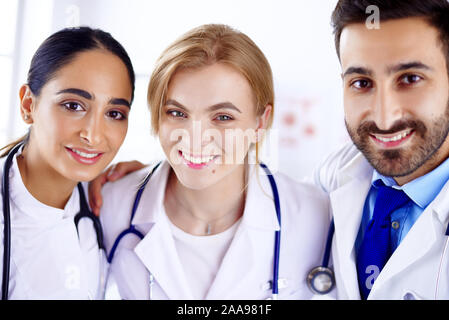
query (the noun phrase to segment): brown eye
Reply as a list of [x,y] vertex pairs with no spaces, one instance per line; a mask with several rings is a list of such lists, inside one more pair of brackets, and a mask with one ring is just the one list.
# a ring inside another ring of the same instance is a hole
[[372,82],[370,80],[364,79],[359,79],[361,80],[357,80],[353,82],[352,82],[351,86],[352,86],[357,89],[368,89],[372,87]]
[[116,110],[112,110],[107,113],[107,115],[115,120],[124,120],[126,119],[126,115],[125,115],[121,112]]
[[422,80],[423,79],[419,76],[414,74],[407,74],[401,78],[401,83],[408,85],[416,83]]
[[62,104],[62,106],[66,108],[68,110],[73,112],[84,111],[84,109],[82,105],[76,102],[67,102]]

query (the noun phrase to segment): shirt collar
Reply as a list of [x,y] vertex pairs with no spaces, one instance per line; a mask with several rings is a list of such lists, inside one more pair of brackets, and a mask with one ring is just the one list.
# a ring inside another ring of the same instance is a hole
[[384,176],[375,170],[373,173],[372,184],[375,188],[378,188],[381,180],[386,186],[389,186],[404,191],[410,198],[416,204],[423,209],[427,207],[436,197],[449,179],[449,159],[447,159],[433,170],[424,175],[413,180],[407,183],[402,186],[398,186],[395,180],[391,177]]

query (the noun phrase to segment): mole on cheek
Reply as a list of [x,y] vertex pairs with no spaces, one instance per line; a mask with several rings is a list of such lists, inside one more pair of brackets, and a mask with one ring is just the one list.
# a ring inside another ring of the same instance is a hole
[[212,173],[215,174],[215,170],[212,170]]

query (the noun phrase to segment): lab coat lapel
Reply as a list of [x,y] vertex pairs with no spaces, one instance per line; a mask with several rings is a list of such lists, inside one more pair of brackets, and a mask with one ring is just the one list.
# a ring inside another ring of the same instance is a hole
[[228,299],[233,296],[233,292],[246,289],[242,287],[245,279],[254,266],[254,250],[250,235],[249,234],[250,231],[242,225],[240,225],[232,242],[222,262],[215,278],[206,296],[206,300]]
[[[374,284],[369,296],[368,299],[381,299],[385,296],[385,292],[382,293],[381,289],[383,284],[387,282],[397,275],[402,274],[404,270],[423,257],[433,246],[436,242],[437,237],[434,223],[436,215],[432,208],[428,208],[422,213],[420,217],[415,223],[388,261],[380,273]],[[413,281],[412,279],[408,279],[409,281]]]
[[338,267],[341,275],[341,282],[336,286],[344,286],[348,299],[360,299],[356,266],[356,259],[354,247],[361,221],[365,200],[371,185],[371,178],[373,170],[362,155],[358,154],[350,164],[342,170],[338,177],[339,181],[338,184],[340,187],[330,193],[330,198],[335,226],[334,245],[339,263]]
[[255,271],[258,267],[256,263],[256,248],[264,248],[264,250],[272,250],[275,231],[280,229],[273,201],[268,195],[272,196],[272,191],[267,178],[264,174],[262,170],[257,170],[255,166],[251,166],[250,168],[248,189],[245,204],[244,212],[241,223],[222,262],[215,279],[206,295],[206,299],[226,299],[236,296],[235,292],[245,292],[248,288],[246,287],[245,280],[250,273]]
[[193,299],[188,283],[177,252],[167,219],[164,215],[160,215],[160,219],[152,227],[142,241],[138,244],[134,250],[147,269],[152,273],[156,282],[158,283],[169,299],[182,300],[189,299]]
[[449,209],[449,198],[447,195],[449,188],[449,181],[436,198],[424,211],[415,223],[388,261],[374,284],[369,299],[377,299],[381,298],[386,294],[382,292],[382,285],[397,275],[402,274],[404,270],[423,258],[444,236],[448,221]]
[[133,223],[140,232],[146,231],[150,224],[150,229],[134,249],[136,254],[145,266],[153,275],[155,280],[161,287],[169,299],[193,299],[192,295],[185,277],[184,271],[180,262],[167,218],[164,210],[163,203],[166,185],[171,166],[165,160],[154,173],[144,191],[142,195],[139,207],[137,208]]

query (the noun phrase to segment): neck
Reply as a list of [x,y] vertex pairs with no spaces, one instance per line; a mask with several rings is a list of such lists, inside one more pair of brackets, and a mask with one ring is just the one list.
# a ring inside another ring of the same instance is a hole
[[216,234],[225,231],[235,223],[243,214],[246,194],[245,189],[246,184],[245,167],[243,164],[217,183],[204,189],[198,190],[188,188],[181,184],[172,170],[169,175],[164,202],[167,215],[173,223],[183,230],[191,234],[198,235],[203,235]]
[[32,196],[40,202],[46,205],[61,209],[63,210],[72,193],[77,183],[67,179],[62,176],[49,166],[47,162],[42,157],[39,152],[28,143],[25,147],[21,155],[18,156],[18,165],[22,180],[25,186]]

